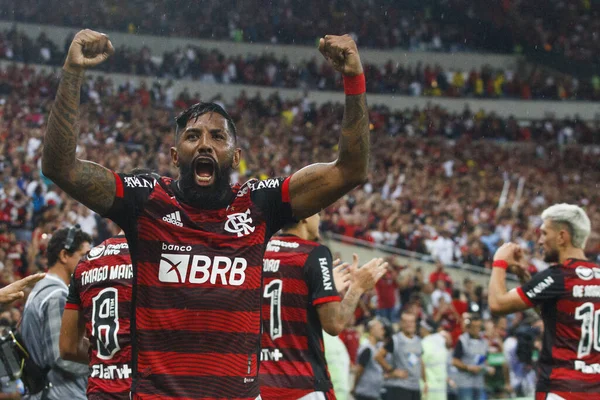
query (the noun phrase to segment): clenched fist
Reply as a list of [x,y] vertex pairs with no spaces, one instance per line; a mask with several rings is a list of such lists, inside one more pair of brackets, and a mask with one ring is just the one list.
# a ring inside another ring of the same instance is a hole
[[354,76],[362,74],[363,70],[356,44],[352,38],[347,34],[342,36],[328,35],[320,39],[319,46],[320,51],[328,62],[338,71],[347,76]]
[[519,264],[521,260],[523,252],[522,248],[516,244],[508,242],[502,245],[496,252],[493,259],[495,261],[501,260],[507,262],[509,266],[513,266]]
[[112,44],[106,35],[89,29],[85,29],[76,34],[70,46],[64,66],[65,70],[73,72],[81,72],[86,69],[100,64],[110,57],[115,52]]

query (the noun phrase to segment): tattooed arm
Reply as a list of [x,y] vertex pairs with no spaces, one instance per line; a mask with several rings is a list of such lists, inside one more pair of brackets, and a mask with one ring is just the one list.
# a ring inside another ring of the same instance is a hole
[[85,69],[96,65],[107,59],[114,51],[111,43],[105,35],[89,30],[83,30],[76,35],[71,45],[63,69],[63,74],[49,119],[45,137],[42,158],[42,172],[68,194],[88,207],[101,214],[109,210],[113,203],[115,192],[115,180],[111,171],[95,163],[77,159],[76,155],[80,94]]
[[[331,163],[319,163],[308,166],[295,173],[291,178],[289,187],[291,204],[294,216],[300,219],[308,217],[318,212],[331,204],[358,185],[366,182],[370,147],[368,112],[365,93],[357,95],[346,95],[345,106],[340,140],[338,159]],[[348,76],[362,75],[363,71],[355,42],[347,35],[341,36],[333,36],[327,35],[320,43],[319,49],[334,68]]]
[[324,304],[317,307],[317,310],[322,327],[327,333],[333,336],[339,335],[346,326],[354,313],[361,297],[365,292],[355,286],[350,286],[346,294],[341,302],[333,302]]
[[[345,327],[353,315],[361,297],[365,292],[372,289],[380,278],[385,274],[388,264],[380,258],[374,258],[360,268],[353,267],[351,272],[352,276],[352,282],[342,301],[340,302],[332,302],[317,306],[317,312],[323,329],[329,334],[336,337]],[[356,265],[359,263],[356,258]]]

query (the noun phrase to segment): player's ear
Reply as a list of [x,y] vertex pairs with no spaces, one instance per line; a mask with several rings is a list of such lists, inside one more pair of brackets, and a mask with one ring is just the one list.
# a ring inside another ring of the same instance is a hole
[[569,232],[565,229],[561,229],[559,232],[558,239],[558,244],[562,246],[565,246],[571,244],[571,240]]
[[241,159],[241,148],[235,148],[232,161],[232,167],[233,169],[237,169],[239,166]]
[[60,253],[59,251],[58,259],[62,264],[66,264],[68,260],[69,255],[66,249],[61,249]]
[[178,160],[178,153],[175,147],[171,147],[170,149],[170,153],[172,161],[173,164],[177,167],[179,167]]

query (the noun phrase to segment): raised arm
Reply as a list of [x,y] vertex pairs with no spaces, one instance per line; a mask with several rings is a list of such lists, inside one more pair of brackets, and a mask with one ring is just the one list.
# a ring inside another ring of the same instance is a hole
[[337,160],[330,163],[319,163],[310,165],[295,173],[290,180],[290,197],[292,209],[295,217],[300,219],[308,217],[322,210],[350,191],[358,185],[363,184],[367,179],[370,145],[368,112],[364,87],[364,79],[363,70],[356,44],[349,35],[339,36],[328,35],[320,40],[319,49],[330,64],[344,75],[346,96],[341,136],[339,142],[339,151]]
[[49,119],[45,137],[42,158],[42,173],[72,197],[93,210],[101,214],[109,210],[113,203],[115,194],[115,180],[111,171],[95,163],[76,158],[76,151],[78,131],[78,119],[81,87],[85,69],[99,64],[108,58],[114,51],[113,47],[106,35],[89,30],[82,30],[73,38],[63,69],[63,73]]

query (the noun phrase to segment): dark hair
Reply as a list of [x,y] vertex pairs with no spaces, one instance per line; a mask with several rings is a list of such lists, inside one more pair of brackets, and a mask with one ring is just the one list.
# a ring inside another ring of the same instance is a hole
[[[47,255],[48,264],[49,268],[57,263],[60,252],[64,250],[71,255],[80,248],[84,242],[92,243],[92,239],[90,235],[84,232],[76,226],[74,227],[61,229],[54,232],[48,244],[46,256]],[[67,239],[71,239],[70,243],[67,243]]]
[[176,131],[176,137],[179,139],[180,131],[185,128],[191,119],[196,119],[202,115],[212,112],[219,114],[226,120],[229,131],[233,134],[235,140],[237,140],[237,131],[233,120],[231,117],[222,107],[215,103],[205,102],[201,102],[191,106],[176,117],[176,122],[177,126]]

